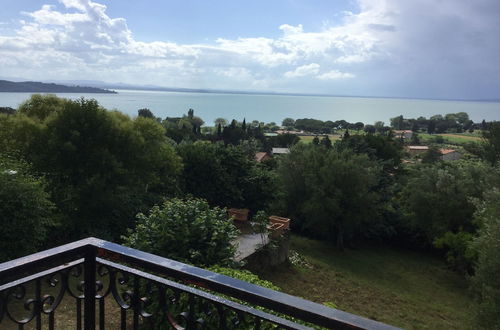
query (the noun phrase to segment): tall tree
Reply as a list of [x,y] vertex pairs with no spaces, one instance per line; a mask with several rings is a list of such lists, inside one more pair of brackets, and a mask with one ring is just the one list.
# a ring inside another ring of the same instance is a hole
[[283,156],[279,164],[278,172],[283,191],[288,213],[295,221],[295,228],[320,238],[336,241],[337,246],[342,249],[345,243],[356,237],[361,237],[368,232],[377,221],[377,202],[379,197],[375,190],[379,180],[380,168],[376,162],[372,161],[365,155],[358,155],[349,150],[339,151],[334,148],[328,149],[320,148],[310,145],[298,144],[291,149],[291,153]]
[[484,146],[485,152],[485,157],[490,163],[495,164],[500,160],[500,122],[490,122],[487,130],[483,131]]

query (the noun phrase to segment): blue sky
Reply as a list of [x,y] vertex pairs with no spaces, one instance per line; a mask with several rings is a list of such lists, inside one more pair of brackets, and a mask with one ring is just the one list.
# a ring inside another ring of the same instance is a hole
[[496,0],[346,0],[342,1],[322,0],[185,1],[49,0],[3,0],[0,15],[0,77],[23,78],[37,80],[96,80],[177,87],[231,89],[360,95],[437,98],[500,98],[500,1]]

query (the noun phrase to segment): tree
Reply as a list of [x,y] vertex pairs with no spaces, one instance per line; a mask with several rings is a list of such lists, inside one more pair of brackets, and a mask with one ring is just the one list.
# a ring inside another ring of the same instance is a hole
[[263,171],[253,159],[254,153],[249,157],[244,147],[211,143],[198,141],[199,142],[182,144],[177,147],[178,154],[183,158],[182,185],[183,192],[206,200],[213,206],[247,208],[255,211],[266,208],[274,199],[276,186],[272,174]]
[[384,163],[384,167],[389,171],[394,171],[394,167],[398,166],[401,160],[402,148],[401,144],[394,140],[392,136],[388,135],[373,134],[359,135],[349,135],[347,130],[343,138],[343,139],[336,142],[337,147],[342,150],[349,149],[359,154],[364,154],[369,155],[370,159],[379,161]]
[[295,120],[291,118],[284,118],[282,122],[282,126],[287,128],[288,129],[293,129],[293,128],[295,125]]
[[10,107],[0,107],[0,114],[3,114],[12,115],[16,113],[16,110]]
[[429,120],[428,123],[427,127],[427,131],[429,134],[433,134],[435,133],[436,125],[436,121],[434,120]]
[[315,136],[312,141],[312,144],[315,145],[319,145],[320,141],[318,137],[319,136]]
[[[58,239],[64,241],[90,235],[94,235],[110,239],[117,239],[125,230],[137,212],[150,206],[161,198],[177,192],[177,177],[182,163],[165,136],[165,129],[158,123],[150,118],[138,117],[133,120],[118,112],[109,112],[99,106],[95,100],[80,99],[76,101],[65,100],[61,109],[55,110],[41,122],[37,120],[26,121],[27,117],[22,114],[15,115],[17,121],[29,123],[28,132],[35,131],[35,139],[26,134],[19,134],[14,131],[11,138],[23,147],[19,149],[23,157],[33,164],[33,170],[39,173],[44,173],[52,199],[64,215]],[[49,99],[49,105],[37,104],[40,108],[50,110],[49,106],[55,100]]]
[[334,148],[328,149],[320,148],[310,145],[298,144],[291,149],[291,153],[283,156],[279,164],[278,173],[283,189],[284,198],[288,213],[295,221],[295,229],[324,239],[336,241],[337,246],[342,249],[345,243],[350,241],[356,237],[361,237],[369,232],[373,225],[377,220],[377,207],[378,194],[374,191],[380,176],[380,167],[365,155],[358,155],[349,150],[339,151]]
[[374,134],[376,131],[375,127],[372,125],[365,125],[364,130],[366,133],[370,134]]
[[138,116],[144,117],[147,118],[154,119],[156,118],[153,113],[149,109],[145,108],[138,110]]
[[216,118],[214,121],[215,126],[219,126],[219,125],[223,127],[226,126],[227,126],[228,121],[226,119],[222,118],[218,117],[220,118]]
[[363,129],[364,127],[364,123],[362,122],[357,122],[353,124],[353,128],[357,131],[359,131]]
[[45,190],[45,182],[41,179],[28,174],[28,168],[25,164],[5,155],[0,154],[0,262],[23,256],[35,252],[40,248],[46,245],[47,233],[55,224],[54,204],[49,199],[49,195]]
[[460,232],[475,233],[476,226],[472,220],[476,207],[473,199],[481,199],[484,192],[500,186],[499,170],[491,167],[485,163],[477,162],[458,161],[451,163],[442,163],[417,166],[411,170],[400,198],[403,209],[403,226],[409,225],[409,230],[414,233],[409,240],[413,240],[413,246],[431,247],[436,240],[445,236],[447,232],[455,234]]
[[171,199],[159,206],[154,206],[147,216],[141,213],[137,215],[137,222],[134,230],[129,230],[128,235],[123,238],[128,246],[182,262],[191,264],[201,267],[206,267],[216,265],[227,266],[232,264],[235,248],[232,242],[236,237],[237,231],[232,222],[228,220],[226,210],[216,207],[212,209],[204,199],[189,199],[185,200]]
[[331,148],[332,147],[332,143],[328,136],[326,136],[320,141],[321,145],[327,148]]
[[380,133],[383,132],[384,126],[384,122],[380,121],[376,121],[374,124],[374,125],[376,132]]
[[294,145],[300,141],[300,139],[297,135],[293,134],[289,134],[285,133],[286,134],[280,134],[276,136],[272,137],[269,138],[270,141],[269,141],[273,148],[274,147],[280,147],[287,148]]
[[480,203],[477,211],[475,215],[475,220],[480,226],[477,236],[472,243],[472,247],[474,251],[478,256],[474,275],[472,278],[472,288],[474,293],[476,304],[474,305],[475,313],[475,320],[478,326],[487,329],[496,329],[500,328],[500,260],[498,257],[498,251],[500,251],[500,205],[498,202],[500,199],[500,190],[494,190],[486,193],[484,202]]
[[37,94],[33,94],[31,97],[20,105],[18,111],[22,114],[32,118],[35,118],[39,120],[43,120],[51,114],[59,111],[64,108],[65,104],[68,100],[60,98],[54,95],[50,94],[43,95]]
[[422,158],[422,162],[425,163],[433,163],[437,162],[441,160],[441,153],[439,149],[435,146],[430,146],[428,150],[425,153]]
[[390,119],[390,126],[395,129],[397,130],[401,130],[404,129],[404,119],[402,115],[395,117]]
[[485,156],[484,154],[485,159],[489,161],[492,164],[496,164],[500,159],[500,122],[490,122],[487,130],[483,131],[483,138],[484,142],[483,143],[485,151]]

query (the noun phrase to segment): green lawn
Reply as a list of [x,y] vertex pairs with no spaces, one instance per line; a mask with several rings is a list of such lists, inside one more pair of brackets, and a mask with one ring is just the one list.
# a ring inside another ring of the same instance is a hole
[[474,134],[466,133],[450,133],[436,134],[418,133],[419,138],[424,141],[428,141],[432,139],[436,136],[441,136],[445,139],[445,143],[457,144],[461,144],[469,142],[478,142],[482,140],[482,138]]
[[311,265],[309,267],[287,264],[266,271],[256,270],[261,277],[272,282],[285,292],[320,303],[334,304],[339,309],[397,326],[412,329],[438,329],[467,328],[469,317],[468,307],[470,300],[467,294],[467,284],[464,278],[446,269],[444,262],[437,258],[418,253],[383,247],[362,248],[340,252],[333,247],[325,243],[296,236],[292,236],[292,247]]
[[[315,136],[298,136],[300,137],[300,141],[307,144],[311,143]],[[341,135],[339,134],[329,134],[329,139],[333,142],[339,139],[340,139]],[[324,135],[318,135],[318,137],[320,140],[322,139]]]

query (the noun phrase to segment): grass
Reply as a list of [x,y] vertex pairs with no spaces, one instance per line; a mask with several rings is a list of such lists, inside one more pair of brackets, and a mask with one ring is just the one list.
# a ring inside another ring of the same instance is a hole
[[445,139],[445,143],[456,144],[463,144],[469,142],[478,142],[482,140],[482,138],[474,134],[466,133],[450,133],[436,134],[418,133],[419,138],[424,141],[428,141],[433,139],[433,138],[437,136],[441,136]]
[[393,325],[410,329],[436,329],[467,328],[469,317],[468,307],[470,299],[467,294],[467,284],[464,278],[448,270],[442,260],[418,253],[385,247],[372,247],[340,252],[326,243],[295,236],[292,236],[291,248],[298,252],[310,266],[308,267],[287,264],[265,271],[259,270],[255,271],[263,278],[270,281],[281,288],[284,292],[317,302],[335,306],[339,309]]
[[[315,136],[299,136],[301,142],[308,144],[312,142]],[[329,134],[328,136],[331,141],[333,142],[341,138],[342,135],[338,134]],[[325,135],[317,135],[321,142],[321,140],[324,136]]]

